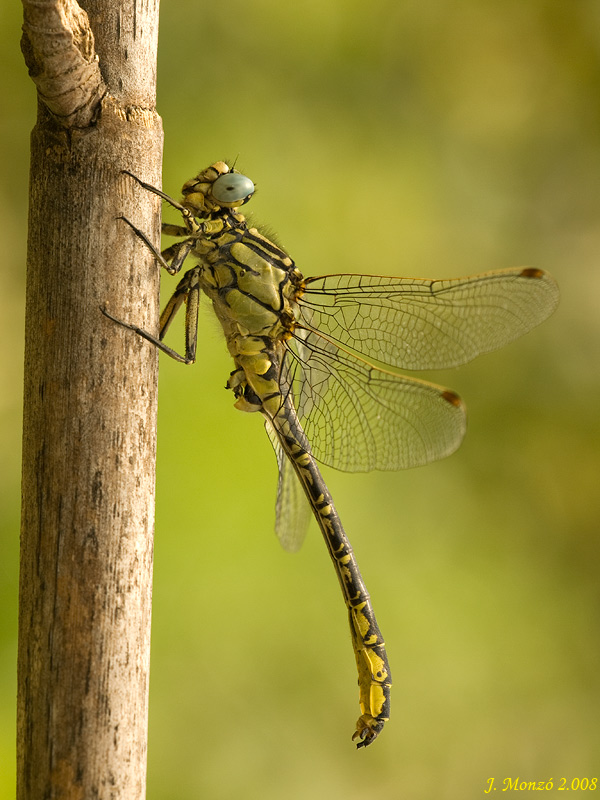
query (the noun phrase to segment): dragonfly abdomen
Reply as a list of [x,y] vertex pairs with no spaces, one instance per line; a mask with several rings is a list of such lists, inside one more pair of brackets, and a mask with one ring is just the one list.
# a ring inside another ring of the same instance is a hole
[[[308,450],[300,444],[297,428],[301,431],[301,426],[289,404],[284,404],[279,413],[270,419],[282,448],[292,464],[323,535],[340,583],[349,615],[351,636],[358,669],[359,701],[362,713],[358,721],[353,740],[359,740],[357,747],[368,746],[381,731],[390,714],[391,673],[382,636],[350,542],[345,532],[331,496],[314,458]],[[329,665],[329,657],[323,660]]]

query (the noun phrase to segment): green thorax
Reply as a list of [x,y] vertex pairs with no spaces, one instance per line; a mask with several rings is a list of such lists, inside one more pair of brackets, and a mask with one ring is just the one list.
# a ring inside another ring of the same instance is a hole
[[[274,343],[283,339],[290,331],[296,317],[296,298],[302,282],[302,276],[286,253],[253,228],[248,228],[242,215],[229,213],[223,220],[222,232],[200,238],[193,251],[203,267],[200,277],[201,288],[213,302],[214,310],[222,325],[232,357],[256,348],[256,343],[247,340],[266,339]],[[265,349],[264,340],[259,349]]]

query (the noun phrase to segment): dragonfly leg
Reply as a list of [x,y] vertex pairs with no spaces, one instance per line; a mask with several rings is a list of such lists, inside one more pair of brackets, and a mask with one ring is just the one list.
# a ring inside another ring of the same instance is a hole
[[100,306],[101,312],[109,319],[123,327],[133,331],[145,339],[176,360],[181,362],[186,363],[186,359],[171,348],[166,345],[150,333],[139,327],[129,323],[114,316],[105,308],[107,307]]
[[[170,265],[164,256],[154,245],[143,232],[132,223],[129,219],[124,216],[121,216],[117,218],[122,220],[133,230],[137,237],[141,239],[147,247],[153,254],[162,267],[163,267],[169,272],[172,270]],[[169,247],[165,253],[168,253]]]
[[189,238],[185,240],[174,244],[162,251],[161,258],[169,264],[168,271],[171,275],[177,274],[181,269],[185,260],[193,249],[197,241],[193,238]]
[[[166,269],[169,274],[173,275],[180,271],[183,264],[188,255],[193,249],[196,242],[195,238],[191,237],[184,241],[175,243],[160,252],[144,233],[131,222],[128,218],[122,216],[118,218],[124,221],[144,243],[153,254],[162,267]],[[186,235],[188,230],[182,229]]]
[[[160,319],[160,330],[158,338],[141,328],[115,317],[104,307],[99,308],[105,316],[122,326],[135,332],[175,360],[187,364],[193,364],[196,358],[199,299],[199,279],[200,267],[195,267],[187,272],[181,280],[162,313]],[[181,355],[162,341],[175,315],[184,302],[186,306],[185,331],[186,349],[185,355]]]
[[[186,363],[194,363],[196,359],[197,341],[198,318],[200,294],[200,279],[201,267],[196,267],[186,273],[176,290],[186,292],[185,299],[186,304],[185,327]],[[161,337],[165,335],[168,325],[166,321],[166,315],[164,311],[161,317]],[[179,288],[184,284],[183,291]],[[163,316],[165,320],[164,325],[162,321]]]
[[187,232],[196,233],[201,230],[201,226],[196,220],[192,212],[187,208],[162,191],[148,183],[144,182],[134,174],[127,170],[121,171],[135,180],[140,186],[156,195],[168,203],[182,214],[186,227]]
[[188,229],[183,226],[176,225],[167,223],[162,223],[161,228],[162,233],[166,235],[175,236],[187,236],[189,233]]
[[144,182],[133,173],[128,170],[122,170],[122,172],[132,178],[143,188],[158,196],[183,214],[184,212],[191,213],[179,203],[161,190],[148,183]]

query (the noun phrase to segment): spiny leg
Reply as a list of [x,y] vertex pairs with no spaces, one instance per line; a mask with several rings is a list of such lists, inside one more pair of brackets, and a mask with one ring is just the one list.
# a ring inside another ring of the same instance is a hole
[[[162,251],[158,250],[144,233],[138,228],[126,217],[121,216],[117,218],[126,222],[134,232],[138,238],[140,238],[156,258],[159,263],[163,267],[172,275],[176,274],[180,271],[185,260],[193,249],[195,244],[195,238],[189,238],[182,242],[175,243]],[[178,228],[185,234],[189,232],[182,228]]]
[[170,272],[171,270],[171,266],[163,256],[163,255],[154,245],[144,233],[132,223],[129,219],[124,216],[121,216],[116,219],[124,220],[134,232],[138,238],[140,238],[157,259],[161,266]]
[[196,238],[189,238],[183,241],[175,243],[161,252],[161,258],[169,264],[168,272],[173,275],[178,273],[181,269],[186,259],[195,246],[196,242]]
[[199,282],[201,267],[194,267],[184,275],[162,312],[160,318],[160,341],[164,338],[175,316],[184,302],[186,304],[185,323],[185,358],[178,358],[188,365],[196,361],[198,317],[199,310],[200,288]]
[[168,203],[182,214],[187,231],[191,233],[196,233],[202,228],[190,210],[172,198],[161,190],[141,180],[134,174],[127,170],[122,170],[123,173],[128,175],[134,179],[138,184],[148,191],[152,192]]
[[166,235],[183,237],[188,235],[189,231],[186,227],[172,224],[168,223],[162,223],[161,228],[162,233]]
[[[195,267],[186,273],[161,314],[159,338],[158,338],[141,328],[115,317],[104,307],[99,307],[103,314],[118,324],[135,332],[177,361],[187,364],[195,363],[196,354],[199,299],[199,277],[200,267]],[[176,313],[184,302],[186,303],[185,331],[186,350],[184,357],[162,341]]]
[[127,170],[122,170],[122,173],[128,175],[132,178],[141,186],[145,189],[155,194],[160,197],[182,213],[186,212],[191,213],[179,203],[161,190],[148,183],[144,182],[133,173]]

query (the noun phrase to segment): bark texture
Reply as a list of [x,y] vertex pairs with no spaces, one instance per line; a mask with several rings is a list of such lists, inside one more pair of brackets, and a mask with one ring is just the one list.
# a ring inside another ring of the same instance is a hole
[[125,4],[117,0],[89,1],[86,12],[71,0],[24,0],[23,53],[38,90],[39,112],[31,143],[30,206],[28,243],[18,688],[18,800],[53,800],[57,798],[144,798],[145,788],[156,429],[157,355],[153,348],[105,318],[100,305],[154,332],[158,321],[158,269],[154,259],[118,216],[125,215],[158,242],[160,209],[156,198],[140,190],[121,170],[126,169],[160,186],[162,125],[154,109],[158,12],[158,0]]

